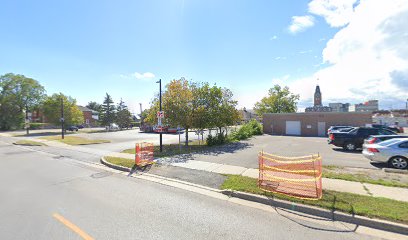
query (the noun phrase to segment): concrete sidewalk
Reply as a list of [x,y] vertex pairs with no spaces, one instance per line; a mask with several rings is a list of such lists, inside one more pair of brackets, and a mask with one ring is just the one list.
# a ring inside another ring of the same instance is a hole
[[[363,195],[377,197],[382,197],[402,201],[408,202],[408,189],[406,188],[389,187],[385,186],[366,183],[355,182],[336,179],[323,178],[322,183],[323,189],[344,192],[348,192]],[[156,161],[160,163],[183,168],[198,170],[222,174],[229,174],[240,175],[253,178],[258,178],[259,170],[254,168],[249,168],[238,166],[193,160],[179,161],[172,161],[172,158],[161,158]],[[130,159],[135,160],[135,154],[120,153],[102,150],[101,149],[89,148],[82,146],[75,146],[69,145],[56,141],[49,141],[41,139],[31,139],[31,140],[45,143],[49,146],[93,154],[101,156],[110,156]]]

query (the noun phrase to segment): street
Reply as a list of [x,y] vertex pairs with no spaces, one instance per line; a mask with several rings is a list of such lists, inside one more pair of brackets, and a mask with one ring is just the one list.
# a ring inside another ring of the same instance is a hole
[[[270,239],[367,239],[367,237],[356,233],[345,227],[341,228],[322,225],[244,206],[199,194],[134,178],[81,164],[73,159],[36,151],[35,148],[19,147],[0,141],[0,189],[2,193],[2,203],[0,207],[0,239],[80,239],[79,236],[89,236],[95,239]],[[76,231],[72,230],[72,225],[76,226]]]

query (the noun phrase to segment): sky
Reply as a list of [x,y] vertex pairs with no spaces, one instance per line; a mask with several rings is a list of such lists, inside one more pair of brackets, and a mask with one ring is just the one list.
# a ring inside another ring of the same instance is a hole
[[108,92],[117,103],[122,98],[132,112],[139,113],[139,102],[147,109],[154,95],[160,90],[156,80],[162,79],[163,84],[182,77],[192,81],[205,82],[232,89],[239,108],[251,109],[255,103],[267,95],[268,89],[277,84],[289,87],[292,92],[300,95],[299,111],[313,104],[312,98],[316,84],[320,85],[324,105],[330,102],[360,103],[373,99],[380,100],[380,108],[389,109],[405,108],[408,95],[408,2],[404,0],[298,0],[294,1],[250,0],[149,0],[85,1],[81,0],[41,1],[0,0],[1,11],[0,24],[0,75],[11,72],[36,79],[46,88],[48,94],[61,92],[77,99],[79,105],[85,105],[90,101],[102,102]]

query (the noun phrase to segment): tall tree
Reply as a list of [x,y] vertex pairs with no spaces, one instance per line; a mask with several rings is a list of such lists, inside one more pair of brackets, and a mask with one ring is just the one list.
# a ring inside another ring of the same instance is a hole
[[90,101],[86,106],[88,108],[95,111],[100,112],[101,110],[101,104],[98,103],[94,101]]
[[299,99],[299,95],[294,94],[290,92],[289,88],[286,85],[283,89],[280,85],[275,85],[273,88],[269,89],[268,96],[261,99],[261,101],[257,102],[254,109],[257,114],[261,117],[266,113],[287,113],[296,112],[297,108],[297,102]]
[[[38,107],[43,100],[45,96],[45,90],[43,86],[39,84],[39,82],[31,78],[28,78],[23,75],[18,75],[11,73],[10,73],[0,76],[0,89],[1,95],[0,100],[0,104],[5,106],[0,109],[10,111],[2,114],[0,111],[0,115],[7,114],[13,114],[13,115],[4,117],[0,120],[1,124],[0,128],[4,128],[5,129],[13,127],[17,127],[21,125],[21,116],[25,111],[25,117],[28,122],[28,113],[34,109]],[[29,132],[27,124],[27,135]],[[12,122],[8,122],[11,120]]]
[[47,118],[49,122],[57,126],[61,123],[61,98],[63,102],[64,114],[64,122],[65,126],[76,125],[84,123],[84,119],[82,111],[78,108],[76,100],[72,97],[66,96],[61,93],[55,94],[46,98],[43,104],[44,114]]
[[132,116],[128,108],[122,100],[122,98],[117,106],[117,108],[116,121],[119,126],[121,129],[126,127],[127,129],[130,125],[132,120]]
[[110,129],[110,125],[114,122],[115,118],[115,106],[113,105],[114,103],[111,97],[107,92],[103,103],[101,107],[100,115],[101,123],[104,126],[108,126],[109,131]]

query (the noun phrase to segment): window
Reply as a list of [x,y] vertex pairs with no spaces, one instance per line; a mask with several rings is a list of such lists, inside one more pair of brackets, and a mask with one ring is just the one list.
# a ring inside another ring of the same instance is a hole
[[408,150],[408,141],[402,143],[398,146],[401,148],[407,148]]

